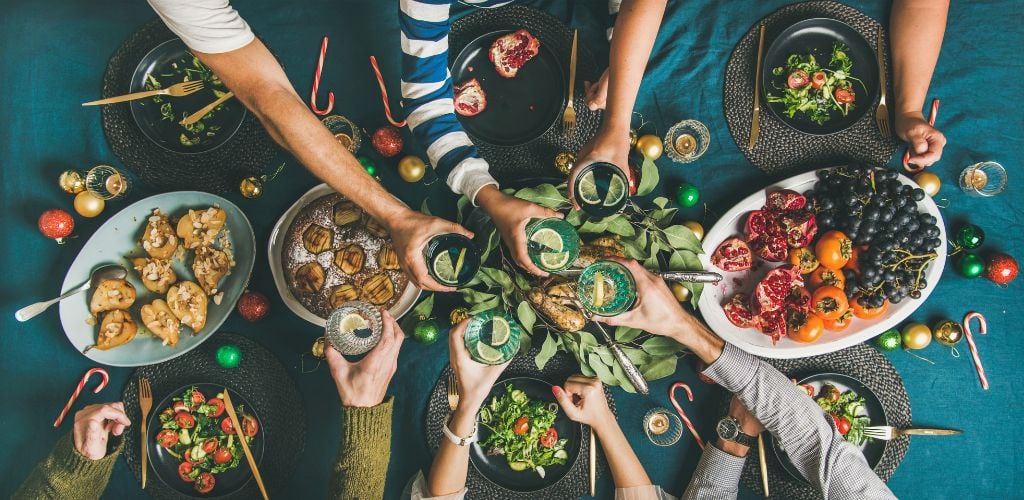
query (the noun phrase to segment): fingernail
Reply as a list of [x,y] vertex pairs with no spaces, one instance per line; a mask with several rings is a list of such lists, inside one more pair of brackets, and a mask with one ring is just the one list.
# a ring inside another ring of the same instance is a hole
[[558,386],[552,386],[552,392],[556,397],[561,395],[561,388]]

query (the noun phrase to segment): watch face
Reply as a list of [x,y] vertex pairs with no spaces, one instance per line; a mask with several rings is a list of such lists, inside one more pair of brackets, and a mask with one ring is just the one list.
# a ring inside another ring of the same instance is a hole
[[727,440],[733,440],[738,434],[738,425],[735,419],[729,417],[725,417],[718,422],[716,429],[720,437]]

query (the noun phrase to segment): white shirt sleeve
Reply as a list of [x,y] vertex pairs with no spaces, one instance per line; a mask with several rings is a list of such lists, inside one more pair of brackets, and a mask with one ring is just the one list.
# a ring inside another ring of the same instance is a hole
[[254,40],[255,36],[247,23],[230,4],[228,0],[147,0],[171,31],[178,35],[190,49],[204,53],[221,53],[228,52],[241,48]]

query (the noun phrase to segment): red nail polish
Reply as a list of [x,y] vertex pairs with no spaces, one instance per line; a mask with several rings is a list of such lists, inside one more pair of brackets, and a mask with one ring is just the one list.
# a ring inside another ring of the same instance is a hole
[[552,386],[552,392],[556,397],[560,395],[562,391],[560,390],[562,389],[558,386]]

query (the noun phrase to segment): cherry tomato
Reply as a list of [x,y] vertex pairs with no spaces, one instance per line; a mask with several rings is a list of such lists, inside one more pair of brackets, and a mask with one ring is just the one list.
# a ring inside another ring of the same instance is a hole
[[231,451],[226,448],[220,448],[215,451],[213,460],[217,464],[222,464],[230,462],[233,458]]
[[513,429],[516,434],[522,435],[527,433],[529,429],[529,419],[525,416],[520,416],[516,421],[514,425]]
[[812,308],[814,313],[823,319],[836,319],[846,312],[849,308],[848,300],[843,290],[833,286],[826,285],[816,289],[812,297]]
[[221,422],[220,426],[223,432],[229,435],[234,435],[235,431],[232,423],[230,417],[225,417]]
[[851,428],[851,423],[846,417],[842,416],[837,416],[833,414],[831,416],[834,422],[839,433],[844,436],[847,435]]
[[845,88],[838,88],[834,91],[834,95],[837,102],[841,104],[850,104],[854,102],[856,97],[854,90],[852,87],[853,86]]
[[193,409],[198,407],[206,402],[206,399],[202,392],[196,389],[193,389],[191,397],[191,405]]
[[786,318],[787,333],[790,338],[797,342],[810,343],[817,341],[823,333],[824,327],[821,318],[813,314],[804,311],[792,310],[787,313]]
[[833,286],[842,290],[845,286],[845,275],[840,271],[830,269],[824,266],[820,266],[811,273],[808,281],[812,288],[816,288],[822,286]]
[[539,441],[541,445],[547,448],[551,448],[554,447],[558,439],[558,435],[556,429],[552,427],[547,430],[544,435],[540,437]]
[[811,84],[813,88],[818,89],[822,87],[826,83],[827,79],[826,74],[822,71],[818,71],[813,74],[811,80]]
[[810,397],[814,397],[815,393],[815,390],[813,386],[809,384],[799,384],[799,385]]
[[186,412],[191,412],[192,409],[185,402],[181,401],[175,401],[172,406],[172,411],[175,412],[183,411]]
[[871,319],[876,318],[885,313],[889,305],[889,301],[886,299],[882,306],[877,308],[869,308],[861,304],[860,295],[858,292],[850,301],[851,308],[855,317],[863,319]]
[[218,449],[218,443],[217,439],[211,438],[206,440],[202,444],[202,449],[204,453],[209,454],[213,452]]
[[823,318],[824,326],[826,330],[836,332],[844,330],[849,326],[854,316],[852,310],[848,309],[843,314],[836,318],[830,319]]
[[195,420],[193,416],[188,413],[184,412],[177,412],[175,415],[175,421],[180,428],[189,429],[193,428],[195,425]]
[[833,402],[838,401],[840,394],[839,390],[833,385],[829,384],[826,384],[821,387],[820,396],[825,398]]
[[241,423],[245,436],[252,437],[256,435],[258,431],[258,424],[255,418],[249,415],[242,416]]
[[821,265],[833,270],[840,270],[848,261],[852,255],[852,242],[844,233],[837,231],[829,231],[824,234],[815,245],[815,254]]
[[188,483],[192,483],[196,480],[196,476],[198,471],[195,471],[192,462],[186,461],[179,464],[178,469],[178,473],[181,480]]
[[809,274],[816,270],[820,265],[813,251],[808,248],[804,247],[791,249],[789,255],[789,262],[803,274]]
[[789,74],[787,80],[787,84],[789,88],[794,89],[802,88],[806,86],[809,82],[809,78],[806,72],[802,70],[798,70]]
[[205,403],[209,406],[215,407],[207,411],[207,416],[212,417],[218,417],[222,415],[225,411],[225,407],[223,401],[217,398],[211,398]]
[[195,481],[194,488],[200,493],[209,493],[214,488],[216,481],[214,476],[209,472],[201,472]]
[[852,270],[857,273],[860,274],[859,261],[859,257],[862,252],[866,251],[869,247],[866,245],[862,245],[853,248],[851,252],[851,257],[843,267],[843,269],[847,269]]
[[166,449],[170,449],[172,447],[178,442],[178,435],[176,431],[169,429],[164,429],[157,434],[156,438],[160,445]]

